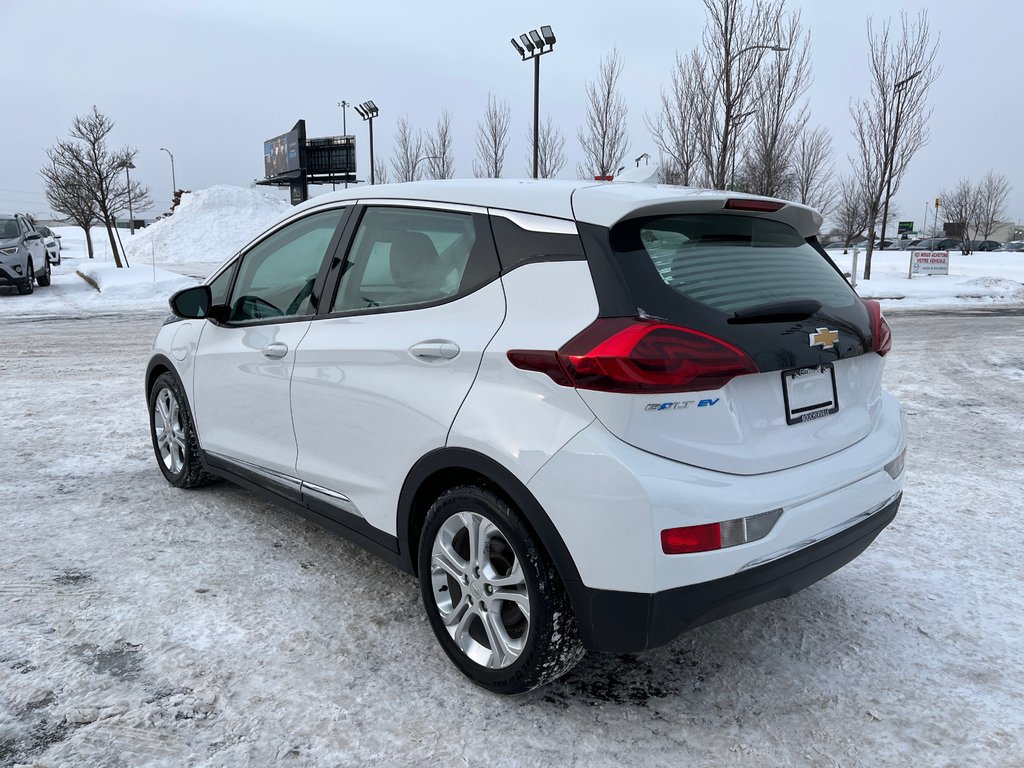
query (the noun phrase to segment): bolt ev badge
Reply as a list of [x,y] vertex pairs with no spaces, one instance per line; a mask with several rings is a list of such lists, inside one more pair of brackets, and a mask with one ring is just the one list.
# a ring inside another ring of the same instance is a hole
[[838,331],[834,331],[827,328],[817,328],[815,333],[809,334],[809,346],[815,346],[820,345],[824,349],[831,349],[839,339]]

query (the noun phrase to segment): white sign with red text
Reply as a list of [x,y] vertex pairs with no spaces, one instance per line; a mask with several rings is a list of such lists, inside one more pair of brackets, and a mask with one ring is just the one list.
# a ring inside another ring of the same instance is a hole
[[911,262],[908,277],[912,277],[916,275],[948,275],[949,261],[949,251],[934,252],[926,251],[911,251],[910,256]]

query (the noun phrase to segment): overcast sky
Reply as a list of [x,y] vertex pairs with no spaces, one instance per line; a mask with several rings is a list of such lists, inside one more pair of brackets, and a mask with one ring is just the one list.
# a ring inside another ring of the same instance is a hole
[[[263,174],[263,140],[287,131],[303,117],[310,137],[341,134],[342,112],[337,102],[374,100],[382,112],[374,124],[376,154],[390,158],[395,120],[404,114],[419,129],[430,129],[443,109],[454,114],[456,176],[472,176],[476,128],[491,92],[511,104],[513,123],[505,176],[529,176],[528,131],[532,120],[533,64],[520,61],[508,38],[544,24],[552,25],[559,42],[541,64],[541,115],[551,115],[566,136],[567,165],[560,176],[573,178],[581,155],[575,133],[585,114],[585,83],[594,78],[601,59],[616,45],[625,63],[621,86],[629,109],[630,141],[627,165],[644,152],[656,153],[643,116],[654,112],[677,53],[697,46],[705,20],[700,0],[665,2],[463,2],[264,2],[260,0],[178,0],[158,3],[141,0],[0,0],[0,25],[4,42],[0,211],[47,212],[38,171],[49,146],[66,135],[73,117],[96,106],[116,121],[113,141],[138,148],[135,176],[152,188],[154,215],[169,208],[172,170],[164,146],[174,153],[177,186],[195,190],[217,184],[246,185]],[[895,199],[901,218],[919,222],[939,191],[966,176],[978,181],[990,168],[1007,176],[1013,186],[1006,215],[1016,221],[1024,220],[1024,154],[1020,149],[1024,112],[1021,93],[1023,4],[1016,0],[929,0],[932,30],[942,33],[939,60],[944,69],[930,96],[934,108],[929,145],[916,156]],[[868,93],[865,23],[870,14],[877,22],[923,6],[882,0],[788,0],[787,9],[800,11],[811,38],[814,82],[809,91],[812,124],[825,124],[833,132],[836,171],[847,172],[851,150],[849,100]],[[356,136],[360,179],[369,175],[366,125],[349,109],[347,129]]]

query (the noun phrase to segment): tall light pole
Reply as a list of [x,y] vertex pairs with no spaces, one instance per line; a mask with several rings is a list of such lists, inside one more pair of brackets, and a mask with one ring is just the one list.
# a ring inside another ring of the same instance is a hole
[[521,56],[523,61],[533,59],[535,63],[534,82],[534,114],[533,137],[533,178],[538,179],[539,153],[539,96],[540,74],[540,56],[551,52],[556,41],[551,26],[541,26],[539,32],[535,29],[519,36],[519,43],[514,36],[511,40],[512,45]]
[[750,110],[733,117],[733,124],[737,127],[733,132],[732,138],[731,159],[731,168],[729,189],[735,191],[735,171],[737,147],[736,135],[740,127],[747,117],[755,113],[757,110]]
[[[338,102],[338,106],[342,108],[343,118],[343,138],[347,138],[347,127],[346,122],[348,102],[343,100]],[[347,174],[344,183],[344,188],[348,189]]]
[[130,234],[134,235],[134,222],[132,206],[132,193],[130,177],[130,169],[134,169],[136,168],[130,159],[126,159],[124,167],[126,172],[127,184],[127,197],[129,212],[129,220]]
[[171,167],[172,175],[172,206],[173,204],[173,199],[174,195],[177,191],[177,187],[176,183],[174,165],[174,158],[172,153],[168,149],[164,148],[159,148],[168,154],[170,158]]
[[379,115],[379,110],[376,106],[373,101],[367,101],[354,107],[363,120],[369,122],[370,176],[370,181],[371,185],[375,184],[375,162],[373,142],[373,119]]
[[[888,214],[894,158],[898,145],[903,96],[910,82],[922,74],[923,70],[919,70],[911,75],[895,83],[894,87],[895,105],[895,114],[893,138],[891,149],[888,154],[885,171],[886,175],[886,192],[883,207],[883,213],[879,243],[879,250],[885,250],[885,232]],[[870,270],[866,269],[865,279],[870,279]]]

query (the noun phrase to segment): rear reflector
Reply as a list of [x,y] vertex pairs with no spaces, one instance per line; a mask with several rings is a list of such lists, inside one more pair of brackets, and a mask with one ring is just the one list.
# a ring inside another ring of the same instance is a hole
[[667,529],[661,531],[661,540],[663,552],[667,554],[687,554],[722,549],[744,544],[764,538],[771,531],[783,512],[780,508],[752,516],[715,523]]
[[734,198],[726,201],[723,209],[763,212],[774,212],[779,210],[787,204],[780,201],[756,199]]
[[905,463],[905,448],[897,457],[885,465],[884,469],[891,478],[895,479],[904,471]]
[[507,354],[511,363],[521,369],[543,372],[560,385],[599,391],[629,393],[668,393],[719,389],[736,376],[758,372],[757,366],[745,352],[727,342],[702,332],[666,323],[635,318],[603,318],[597,320],[557,351],[531,350],[511,350]]
[[868,310],[872,334],[872,350],[883,356],[891,350],[892,336],[890,327],[885,319],[878,301],[864,298],[863,302]]

